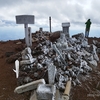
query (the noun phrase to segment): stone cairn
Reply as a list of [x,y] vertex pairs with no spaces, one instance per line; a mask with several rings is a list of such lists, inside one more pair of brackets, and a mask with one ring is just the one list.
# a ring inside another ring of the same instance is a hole
[[[60,90],[64,90],[65,88],[66,83],[69,79],[71,76],[72,80],[72,84],[75,86],[82,83],[81,82],[79,79],[79,76],[85,77],[85,75],[92,71],[93,67],[96,67],[99,60],[97,53],[97,46],[96,48],[97,41],[94,41],[94,44],[90,44],[89,46],[87,38],[85,38],[83,33],[77,34],[72,36],[72,38],[65,38],[65,34],[61,32],[60,36],[61,37],[55,40],[57,41],[52,42],[45,38],[44,41],[40,42],[31,52],[31,49],[29,47],[25,48],[26,49],[22,51],[22,59],[20,62],[19,76],[18,81],[20,85],[21,85],[40,79],[45,79],[46,83],[49,84],[54,85]],[[43,87],[40,86],[37,90],[40,92],[39,89],[40,87],[43,88],[44,86],[43,84]],[[38,94],[37,94],[40,99],[42,97]],[[43,36],[39,35],[42,36],[37,38],[43,38]],[[48,87],[48,86],[47,84],[45,87]],[[49,87],[51,87],[53,86],[49,86]],[[99,53],[99,48],[98,51]]]

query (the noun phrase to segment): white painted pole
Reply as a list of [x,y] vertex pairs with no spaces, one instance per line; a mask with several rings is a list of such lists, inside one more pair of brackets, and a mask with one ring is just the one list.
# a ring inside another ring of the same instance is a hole
[[32,38],[31,27],[28,27],[28,29],[29,41],[30,46],[32,46]]
[[17,59],[15,62],[15,71],[13,68],[13,70],[16,74],[16,78],[20,77],[19,76],[19,61]]
[[25,41],[27,46],[29,46],[29,42],[28,31],[28,24],[24,24],[25,30]]

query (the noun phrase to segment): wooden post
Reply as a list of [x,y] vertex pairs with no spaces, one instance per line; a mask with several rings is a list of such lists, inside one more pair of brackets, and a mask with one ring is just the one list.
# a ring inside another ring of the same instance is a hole
[[62,96],[62,100],[69,100],[69,95],[71,87],[71,77],[70,80],[67,82],[65,90],[63,95]]
[[71,80],[69,80],[66,85],[66,87],[64,93],[65,94],[69,96],[70,91],[71,87]]

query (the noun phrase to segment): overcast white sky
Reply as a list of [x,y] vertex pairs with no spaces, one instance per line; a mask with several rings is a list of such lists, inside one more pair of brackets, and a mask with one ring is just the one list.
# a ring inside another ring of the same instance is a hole
[[[49,29],[49,16],[53,17],[52,18],[52,31],[62,30],[61,23],[64,22],[70,22],[71,26],[70,27],[70,31],[74,30],[78,30],[80,32],[84,32],[85,28],[85,24],[84,23],[90,18],[92,22],[90,34],[100,36],[99,34],[100,26],[100,0],[0,0],[0,30],[5,33],[9,30],[17,31],[16,34],[18,31],[24,30],[23,27],[23,25],[17,25],[16,23],[15,16],[18,15],[22,15],[26,14],[31,15],[35,15],[35,24],[30,27],[32,27],[32,31],[34,31],[34,32],[40,28],[38,27],[42,27],[45,28],[43,29],[48,31]],[[93,32],[96,32],[93,30],[98,30],[98,33],[94,34]],[[0,33],[1,35],[1,31]]]

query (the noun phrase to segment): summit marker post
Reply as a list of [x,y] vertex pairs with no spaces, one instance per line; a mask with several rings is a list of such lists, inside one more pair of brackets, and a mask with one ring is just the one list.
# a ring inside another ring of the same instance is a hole
[[30,41],[28,30],[28,24],[34,24],[34,15],[17,15],[16,18],[16,23],[19,24],[24,24],[25,32],[25,41],[27,46],[31,46]]

